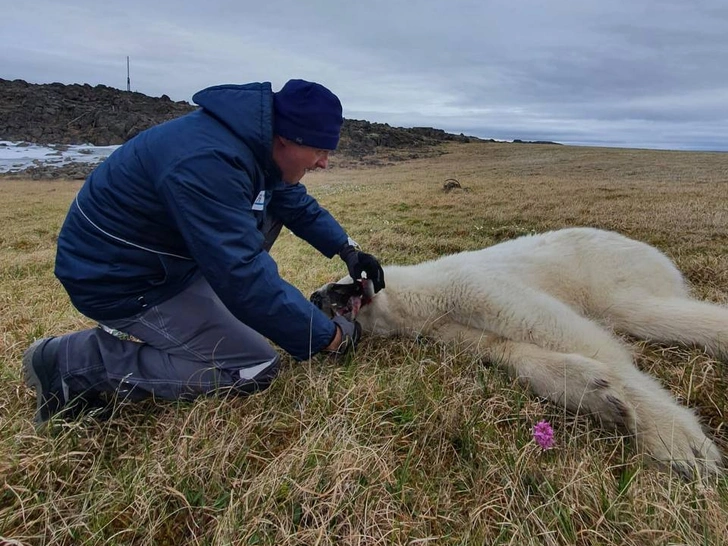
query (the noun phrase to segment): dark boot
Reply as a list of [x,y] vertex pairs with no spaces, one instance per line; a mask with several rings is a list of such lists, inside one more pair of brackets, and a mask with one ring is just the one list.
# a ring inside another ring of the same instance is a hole
[[61,411],[68,402],[64,393],[63,384],[56,361],[56,357],[58,350],[58,340],[53,337],[38,339],[25,351],[22,362],[25,384],[35,389],[37,398],[37,409],[35,419],[36,425],[41,425],[46,422],[55,414]]

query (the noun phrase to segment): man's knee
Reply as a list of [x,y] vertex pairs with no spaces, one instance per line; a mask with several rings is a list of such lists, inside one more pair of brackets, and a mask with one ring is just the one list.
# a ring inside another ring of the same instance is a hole
[[280,355],[276,354],[269,363],[259,371],[258,371],[251,377],[248,369],[244,369],[240,370],[241,379],[234,385],[234,389],[241,394],[251,394],[265,390],[270,386],[279,373],[281,362]]

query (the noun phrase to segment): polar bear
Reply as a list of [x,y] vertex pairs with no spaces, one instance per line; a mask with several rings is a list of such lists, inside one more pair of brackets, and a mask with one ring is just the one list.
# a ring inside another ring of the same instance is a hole
[[682,406],[654,379],[635,367],[631,350],[614,332],[654,341],[699,346],[718,359],[728,360],[728,308],[690,298],[684,278],[672,262],[656,248],[613,232],[590,228],[570,228],[517,238],[480,250],[457,253],[414,265],[385,267],[386,288],[373,296],[366,282],[353,283],[350,277],[323,286],[310,297],[313,303],[330,314],[346,314],[357,319],[366,333],[377,335],[423,336],[468,344],[469,350],[502,367],[541,396],[566,407],[570,411],[595,415],[603,424],[614,426],[634,436],[640,448],[660,462],[670,464],[683,477],[717,475],[723,470],[719,448],[705,435],[694,412]]

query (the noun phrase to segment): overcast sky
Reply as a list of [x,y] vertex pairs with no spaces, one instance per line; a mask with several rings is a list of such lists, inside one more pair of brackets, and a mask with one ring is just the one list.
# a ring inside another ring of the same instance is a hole
[[343,0],[61,0],[35,0],[24,2],[2,0],[0,23],[0,78],[42,82],[105,84],[126,90],[126,56],[130,57],[132,90],[155,96],[166,94],[175,100],[190,101],[194,92],[212,84],[271,81],[276,91],[291,77],[323,82],[342,99],[345,117],[381,122],[397,126],[430,126],[487,138],[556,141],[569,144],[728,151],[728,0],[374,0],[354,2]]

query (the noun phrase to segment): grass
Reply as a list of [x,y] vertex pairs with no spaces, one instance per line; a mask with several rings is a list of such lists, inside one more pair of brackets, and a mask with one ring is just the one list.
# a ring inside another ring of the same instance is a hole
[[[355,357],[342,364],[320,356],[302,364],[287,359],[280,377],[267,392],[247,398],[219,396],[188,403],[145,403],[117,408],[110,420],[100,422],[89,417],[39,433],[33,428],[34,396],[21,382],[20,358],[34,337],[62,334],[91,324],[74,310],[52,273],[55,237],[79,183],[0,180],[0,521],[0,537],[23,544],[242,545],[328,544],[713,545],[728,543],[728,481],[686,483],[642,459],[631,442],[533,397],[496,368],[476,362],[458,347],[425,341],[365,339]],[[445,155],[373,168],[338,167],[308,175],[304,183],[358,241],[385,263],[410,263],[461,250],[477,248],[530,232],[580,225],[613,229],[658,246],[677,262],[699,297],[728,305],[728,154],[478,143],[449,146]],[[724,451],[728,446],[728,374],[725,363],[714,361],[698,350],[633,342],[638,365],[658,377],[681,400],[695,408]],[[285,230],[273,251],[282,275],[306,293],[346,272],[339,260],[328,261]],[[530,438],[534,423],[547,418],[555,428],[556,448],[543,453]],[[455,177],[465,189],[443,192],[442,184]]]

